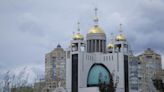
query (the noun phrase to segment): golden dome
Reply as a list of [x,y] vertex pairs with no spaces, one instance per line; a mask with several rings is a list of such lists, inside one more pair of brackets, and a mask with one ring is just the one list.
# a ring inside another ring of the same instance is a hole
[[105,33],[104,32],[100,27],[96,26],[92,27],[89,31],[89,34],[101,33]]
[[73,39],[76,40],[83,40],[84,38],[84,36],[82,34],[78,33],[77,33],[73,35]]
[[119,41],[126,41],[126,39],[124,35],[120,34],[117,36],[116,35],[116,40]]
[[108,49],[113,48],[114,48],[114,45],[110,43],[107,45],[107,47]]

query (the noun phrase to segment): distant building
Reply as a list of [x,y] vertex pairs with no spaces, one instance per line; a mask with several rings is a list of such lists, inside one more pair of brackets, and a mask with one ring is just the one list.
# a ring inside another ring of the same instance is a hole
[[57,45],[57,48],[56,48],[52,51],[49,53],[45,55],[45,80],[43,81],[36,82],[34,86],[34,92],[50,92],[54,91],[56,87],[58,87],[59,82],[60,82],[60,86],[64,88],[65,88],[66,84],[65,82],[66,76],[66,67],[65,63],[66,65],[65,53],[64,49],[59,45]]
[[139,60],[140,60],[139,65],[139,80],[140,78],[139,83],[141,92],[156,92],[156,88],[154,87],[152,79],[155,75],[157,72],[162,70],[161,59],[161,55],[158,54],[153,51],[152,49],[148,48],[144,53],[138,56]]
[[138,92],[139,86],[139,82],[138,79],[139,81],[138,76],[138,65],[139,59],[135,56],[132,54],[130,55],[129,56],[129,82],[130,92]]
[[66,74],[65,65],[66,61],[65,56],[65,52],[63,48],[59,45],[58,44],[57,48],[56,48],[52,51],[50,53],[46,54],[45,59],[45,81],[46,83],[44,89],[45,91],[43,92],[50,92],[56,88],[59,82],[60,82],[62,87],[65,87],[65,82],[66,76],[65,78]]
[[46,53],[45,64],[45,79],[46,81],[61,80],[65,80],[65,76],[64,71],[65,73],[65,52],[63,48],[62,49],[60,45],[58,45],[57,48],[56,48],[51,52],[47,54]]

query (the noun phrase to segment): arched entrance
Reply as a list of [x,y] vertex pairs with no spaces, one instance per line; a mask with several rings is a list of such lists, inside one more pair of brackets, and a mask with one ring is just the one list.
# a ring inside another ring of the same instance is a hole
[[[113,80],[112,76],[110,72],[106,67],[106,66],[100,63],[95,63],[97,64],[93,64],[89,71],[87,81],[87,87],[99,87],[100,89],[100,91],[105,92],[113,92]],[[102,91],[103,90],[105,91]]]

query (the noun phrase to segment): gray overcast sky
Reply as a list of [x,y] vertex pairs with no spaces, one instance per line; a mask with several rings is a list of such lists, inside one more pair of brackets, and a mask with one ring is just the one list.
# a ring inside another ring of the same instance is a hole
[[164,9],[164,0],[0,0],[0,71],[3,71],[13,69],[20,69],[25,66],[28,66],[31,70],[30,72],[35,72],[44,73],[44,55],[54,49],[59,42],[63,46],[61,47],[67,48],[72,36],[72,32],[77,30],[77,21],[81,21],[81,33],[86,34],[93,24],[94,8],[98,6],[99,25],[103,28],[107,35],[109,40],[111,31],[117,35],[118,31],[119,24],[122,23],[124,32],[135,54],[136,53],[140,53],[144,50],[149,47],[153,49],[164,56]]

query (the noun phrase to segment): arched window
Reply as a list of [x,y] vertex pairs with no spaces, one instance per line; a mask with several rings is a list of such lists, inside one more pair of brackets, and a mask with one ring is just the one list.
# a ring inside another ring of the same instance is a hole
[[98,85],[104,83],[108,85],[109,83],[110,85],[111,80],[111,76],[109,70],[102,64],[96,64],[92,65],[92,67],[90,69],[89,74],[88,72],[87,85],[89,87],[96,86],[100,86]]

